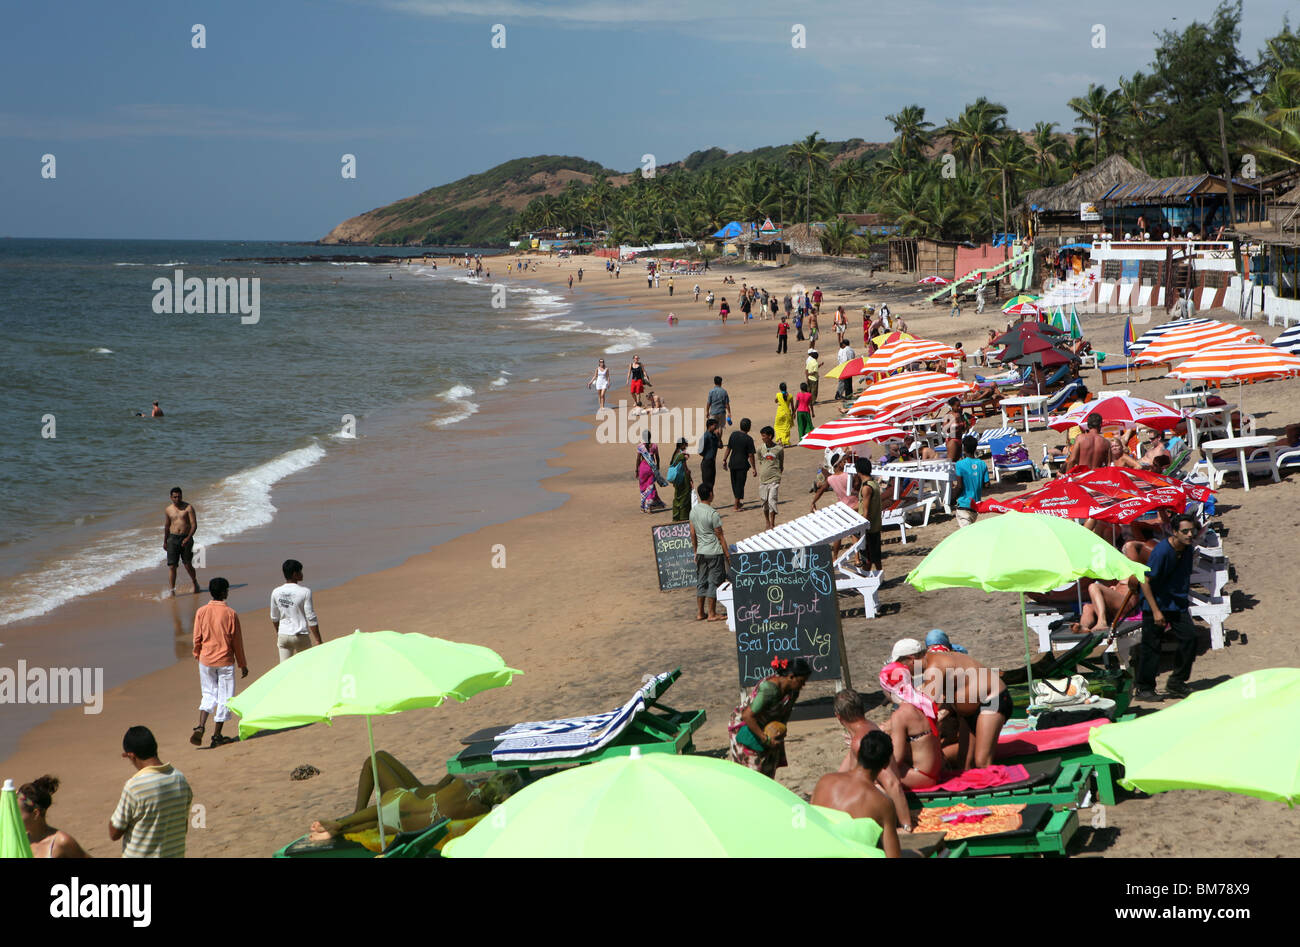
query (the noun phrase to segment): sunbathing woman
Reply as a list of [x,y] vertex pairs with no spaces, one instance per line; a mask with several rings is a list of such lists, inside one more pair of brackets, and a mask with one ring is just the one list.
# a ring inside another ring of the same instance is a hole
[[1122,443],[1118,440],[1111,438],[1109,446],[1109,466],[1133,469],[1142,469],[1142,464],[1130,454],[1126,452]]
[[1116,580],[1109,581],[1094,581],[1089,588],[1090,601],[1084,604],[1079,622],[1072,625],[1072,630],[1078,633],[1090,633],[1109,630],[1111,623],[1111,617],[1122,611],[1121,618],[1134,614],[1140,606],[1140,600],[1136,594],[1131,595],[1129,583]]
[[895,662],[885,666],[880,673],[881,687],[897,705],[890,720],[890,731],[893,747],[893,764],[904,786],[921,787],[935,784],[944,762],[937,722],[937,710],[929,698],[914,689],[910,674],[903,664]]
[[[501,771],[476,784],[448,775],[434,785],[423,785],[408,769],[389,753],[381,750],[376,753],[375,766],[378,771],[380,796],[385,834],[390,835],[427,828],[442,819],[463,820],[484,815],[519,789],[523,782],[517,772]],[[353,834],[376,830],[378,826],[376,807],[368,804],[376,787],[370,759],[366,758],[361,766],[355,812],[338,820],[318,820],[311,825],[309,838],[319,841],[346,834]]]

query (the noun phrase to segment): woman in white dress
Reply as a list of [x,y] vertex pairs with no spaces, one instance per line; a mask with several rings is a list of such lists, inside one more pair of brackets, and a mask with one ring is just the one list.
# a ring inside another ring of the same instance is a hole
[[589,389],[594,385],[598,395],[599,403],[598,412],[606,409],[606,391],[609,386],[609,373],[604,359],[599,359],[597,367],[587,385]]

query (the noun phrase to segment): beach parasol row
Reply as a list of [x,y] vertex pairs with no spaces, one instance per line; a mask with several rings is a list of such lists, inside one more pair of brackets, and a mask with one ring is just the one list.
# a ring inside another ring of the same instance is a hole
[[848,413],[854,416],[869,415],[891,407],[910,404],[916,402],[964,395],[972,389],[972,384],[938,372],[916,371],[888,377],[872,385],[855,401]]
[[1200,323],[1173,327],[1164,332],[1132,359],[1135,364],[1167,363],[1194,356],[1203,350],[1216,345],[1247,342],[1262,343],[1262,338],[1249,329],[1212,320]]
[[858,418],[844,418],[826,422],[799,440],[799,446],[811,449],[840,449],[871,441],[884,441],[893,438],[906,438],[906,432],[892,425],[874,420]]

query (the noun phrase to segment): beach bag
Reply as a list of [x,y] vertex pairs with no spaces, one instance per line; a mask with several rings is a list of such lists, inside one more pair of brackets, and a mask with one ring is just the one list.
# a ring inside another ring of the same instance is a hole
[[1002,465],[1024,463],[1029,461],[1029,456],[1028,451],[1023,444],[1018,444],[1009,446],[1004,454],[998,455],[994,458],[995,462]]
[[1116,705],[1114,699],[1094,697],[1091,703],[1069,705],[1042,710],[1035,718],[1035,730],[1042,731],[1067,726],[1094,719],[1102,719],[1113,721]]
[[1036,706],[1060,706],[1076,704],[1082,704],[1091,697],[1086,678],[1079,674],[1073,674],[1067,679],[1042,679],[1033,681],[1032,703]]
[[681,461],[669,467],[666,474],[666,482],[676,487],[682,485],[685,479],[685,464]]

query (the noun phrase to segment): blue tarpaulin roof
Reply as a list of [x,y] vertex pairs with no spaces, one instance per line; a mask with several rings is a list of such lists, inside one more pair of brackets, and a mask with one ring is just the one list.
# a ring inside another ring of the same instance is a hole
[[1092,246],[1090,243],[1076,242],[1063,245],[1056,249],[1063,250],[1078,249],[1091,250]]
[[732,221],[713,234],[714,237],[723,238],[727,238],[739,236],[742,232],[742,227],[738,222]]

